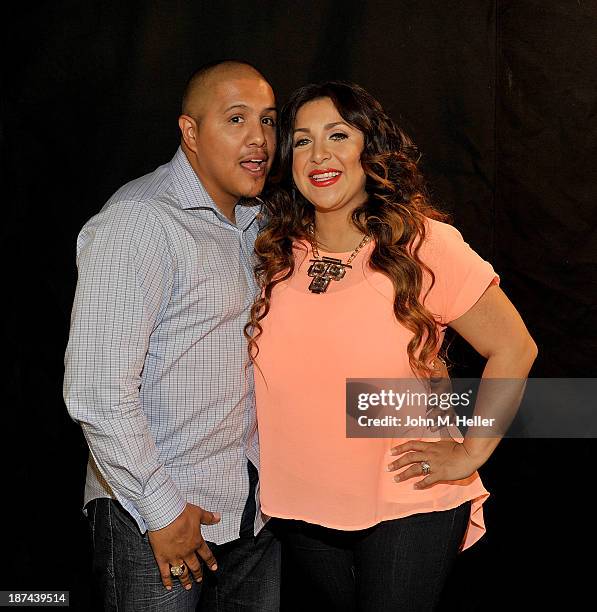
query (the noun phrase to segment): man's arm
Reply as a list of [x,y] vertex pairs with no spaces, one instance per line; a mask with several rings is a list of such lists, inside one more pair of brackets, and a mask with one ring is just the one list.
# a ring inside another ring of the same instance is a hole
[[77,262],[79,274],[71,320],[71,329],[65,360],[64,398],[70,415],[80,423],[98,468],[115,495],[134,502],[150,529],[160,529],[173,521],[184,510],[185,501],[172,480],[158,460],[156,447],[140,403],[141,375],[151,332],[169,298],[173,280],[173,263],[164,231],[157,218],[140,203],[122,202],[103,211],[88,223],[79,236]]
[[[64,397],[70,415],[80,423],[97,467],[115,495],[133,501],[148,525],[150,541],[166,588],[172,588],[170,565],[186,564],[195,578],[201,581],[201,568],[196,553],[214,570],[218,566],[201,534],[200,524],[215,524],[221,519],[218,515],[186,502],[159,460],[156,446],[140,402],[141,377],[151,333],[158,324],[171,297],[175,261],[162,225],[152,212],[137,202],[121,202],[103,211],[88,223],[79,236],[77,260],[79,275],[71,321],[71,328],[65,363]],[[186,589],[191,587],[189,570],[179,577]]]

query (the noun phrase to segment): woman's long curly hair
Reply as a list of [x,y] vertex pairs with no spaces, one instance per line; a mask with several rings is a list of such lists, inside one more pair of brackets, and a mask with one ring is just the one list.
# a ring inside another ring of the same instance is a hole
[[280,115],[278,152],[271,184],[263,198],[269,222],[256,239],[255,248],[258,259],[256,274],[262,293],[252,306],[249,323],[245,326],[245,335],[249,342],[249,354],[253,363],[259,351],[258,340],[262,332],[261,320],[269,313],[272,290],[279,283],[291,277],[295,268],[293,241],[309,239],[309,227],[315,220],[315,208],[300,193],[294,184],[292,173],[293,134],[297,113],[302,106],[313,100],[329,97],[344,120],[365,135],[361,162],[366,178],[367,201],[352,212],[352,223],[362,232],[375,240],[369,263],[371,268],[384,274],[392,281],[395,294],[393,308],[396,319],[414,334],[407,348],[410,366],[416,375],[428,376],[431,371],[429,364],[436,349],[439,337],[434,317],[420,301],[424,269],[430,274],[432,286],[435,281],[433,273],[419,258],[418,253],[425,236],[425,217],[443,220],[447,217],[432,206],[418,165],[419,157],[415,146],[405,133],[387,116],[379,102],[360,86],[348,82],[330,81],[318,84],[309,84],[295,91],[283,108]]

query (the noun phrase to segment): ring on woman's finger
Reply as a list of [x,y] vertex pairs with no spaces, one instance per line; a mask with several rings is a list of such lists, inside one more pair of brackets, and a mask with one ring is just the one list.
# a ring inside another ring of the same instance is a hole
[[431,472],[431,468],[430,464],[426,461],[425,461],[420,462],[420,463],[423,473],[423,474],[427,475]]
[[183,563],[179,565],[172,565],[170,568],[170,573],[175,577],[179,577],[183,575],[186,568],[185,564]]

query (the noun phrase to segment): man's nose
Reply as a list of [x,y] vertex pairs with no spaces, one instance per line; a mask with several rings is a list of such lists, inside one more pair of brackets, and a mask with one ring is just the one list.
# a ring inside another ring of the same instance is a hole
[[248,136],[248,142],[249,146],[263,147],[266,142],[265,126],[260,121],[254,124]]

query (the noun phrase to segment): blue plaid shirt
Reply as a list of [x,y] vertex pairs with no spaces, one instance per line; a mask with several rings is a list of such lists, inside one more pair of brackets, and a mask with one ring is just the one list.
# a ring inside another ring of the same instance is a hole
[[[223,515],[220,524],[202,527],[205,539],[220,544],[237,538],[248,491],[247,457],[258,467],[258,453],[252,368],[245,368],[248,354],[242,331],[257,290],[253,272],[253,248],[258,229],[258,206],[236,204],[236,224],[225,218],[205,190],[180,148],[170,163],[122,187],[80,231],[77,247],[78,280],[65,363],[64,398],[71,417],[80,423],[90,449],[84,503],[98,497],[115,497],[136,520],[141,531],[160,529],[174,520],[189,502]],[[259,511],[255,523],[256,533],[264,523]]]

